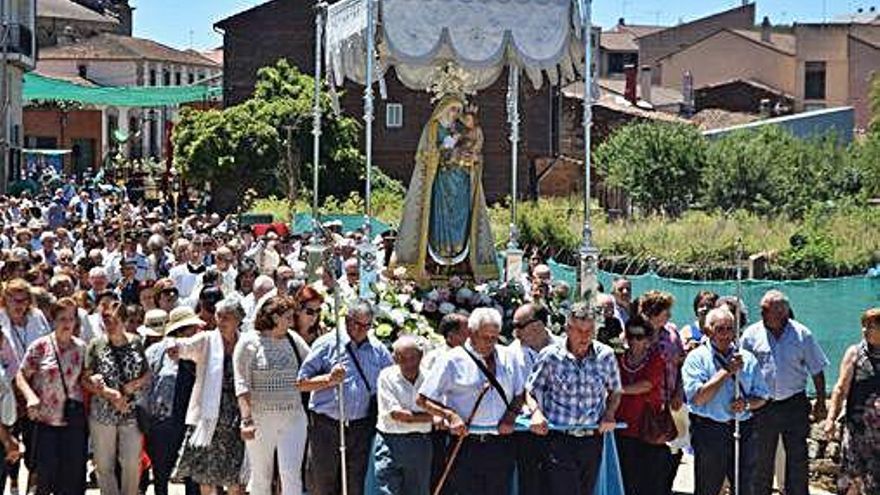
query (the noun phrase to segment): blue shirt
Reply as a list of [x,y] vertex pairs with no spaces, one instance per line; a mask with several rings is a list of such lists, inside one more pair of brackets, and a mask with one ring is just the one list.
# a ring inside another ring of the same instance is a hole
[[[390,352],[377,340],[369,338],[358,345],[353,343],[345,330],[340,330],[341,342],[341,354],[337,353],[336,332],[331,332],[320,337],[314,342],[308,355],[300,368],[298,379],[302,380],[329,373],[335,365],[341,363],[346,368],[346,376],[343,383],[346,418],[339,418],[339,411],[337,399],[337,387],[331,387],[323,390],[312,392],[309,404],[309,409],[337,420],[355,420],[368,417],[371,396],[376,394],[379,371],[393,363]],[[350,345],[370,385],[365,383],[345,347]]]
[[[485,359],[476,352],[469,341],[462,346],[456,347],[443,354],[426,374],[425,379],[418,393],[436,402],[444,404],[465,420],[469,417],[483,389],[489,387],[474,415],[471,426],[486,429],[485,433],[496,433],[497,425],[503,418],[508,408],[499,392],[490,386],[487,378],[467,352],[471,353],[486,364]],[[495,376],[508,401],[513,401],[516,396],[522,394],[524,378],[522,372],[522,367],[516,355],[508,348],[495,345]]]
[[546,348],[542,351],[526,384],[526,390],[536,398],[546,419],[551,423],[568,427],[583,427],[597,425],[605,411],[606,401],[609,392],[622,392],[622,385],[618,366],[614,351],[611,347],[594,340],[588,354],[582,359],[576,358],[567,348],[567,340]]
[[809,329],[794,320],[789,320],[780,338],[776,339],[760,320],[745,330],[741,339],[742,348],[751,352],[756,357],[760,367],[760,371],[771,393],[770,398],[777,401],[784,400],[805,391],[807,378],[821,372],[830,363],[822,350],[814,339]]
[[[683,384],[689,412],[693,414],[719,422],[726,422],[736,419],[730,407],[736,396],[736,382],[732,377],[725,380],[711,400],[703,405],[696,405],[693,400],[698,391],[719,371],[724,368],[733,352],[732,347],[726,356],[722,356],[710,343],[706,342],[693,350],[685,359],[682,369]],[[770,392],[758,368],[758,363],[754,355],[742,349],[743,368],[739,375],[740,390],[748,398],[769,398]],[[751,418],[751,412],[745,411],[738,416],[741,421]]]

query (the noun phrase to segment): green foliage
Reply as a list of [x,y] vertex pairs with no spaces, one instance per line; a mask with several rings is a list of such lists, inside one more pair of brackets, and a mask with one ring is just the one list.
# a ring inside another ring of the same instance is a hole
[[703,173],[703,206],[727,211],[741,209],[760,214],[784,214],[794,217],[802,217],[814,203],[838,200],[858,194],[861,189],[862,176],[848,150],[838,145],[833,136],[810,140],[802,140],[775,126],[765,126],[757,130],[746,130],[730,134],[711,144],[708,149],[706,167]]
[[[206,182],[222,185],[214,190],[229,195],[226,207],[236,203],[247,189],[252,188],[262,195],[287,193],[287,126],[291,128],[294,163],[299,177],[312,177],[312,115],[314,80],[282,59],[273,66],[260,69],[253,98],[223,110],[184,110],[173,135],[175,167],[194,185]],[[324,96],[321,102],[324,113],[322,128],[320,175],[323,195],[339,195],[358,188],[361,182],[360,173],[364,162],[357,145],[359,126],[355,120],[331,114],[329,97]]]
[[625,189],[634,203],[648,213],[663,213],[675,216],[684,211],[694,200],[699,188],[701,171],[705,162],[706,141],[695,127],[682,124],[652,123],[639,123],[621,128],[597,148],[595,156],[600,172],[605,175],[610,185]]
[[873,77],[869,96],[872,118],[871,116],[870,130],[876,134],[880,133],[880,75],[875,74]]

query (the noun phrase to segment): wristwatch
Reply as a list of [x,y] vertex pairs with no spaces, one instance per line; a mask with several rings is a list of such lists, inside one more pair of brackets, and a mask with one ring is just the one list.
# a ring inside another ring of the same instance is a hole
[[747,398],[745,401],[744,410],[747,411],[747,412],[751,410],[751,405]]
[[249,427],[254,426],[254,420],[251,418],[242,418],[241,422],[240,423],[240,427],[241,429]]

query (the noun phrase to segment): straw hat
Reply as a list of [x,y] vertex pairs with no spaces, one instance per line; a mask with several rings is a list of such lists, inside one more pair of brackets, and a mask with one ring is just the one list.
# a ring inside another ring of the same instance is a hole
[[184,306],[175,308],[169,313],[167,325],[165,327],[165,335],[169,335],[185,327],[196,325],[200,326],[205,325],[205,322],[197,316],[191,308]]
[[144,324],[137,329],[139,334],[143,337],[159,338],[164,336],[165,327],[168,321],[168,314],[166,311],[159,309],[153,309],[146,312],[144,320]]

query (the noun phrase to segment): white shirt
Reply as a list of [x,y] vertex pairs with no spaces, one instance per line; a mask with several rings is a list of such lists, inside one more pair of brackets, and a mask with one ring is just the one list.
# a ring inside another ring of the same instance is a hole
[[3,345],[0,349],[0,357],[7,372],[7,376],[14,376],[27,349],[33,341],[51,332],[51,328],[42,311],[33,307],[27,315],[27,320],[24,327],[14,327],[5,309],[0,309],[0,326],[4,335]]
[[[418,392],[431,400],[443,402],[465,420],[469,417],[483,388],[490,382],[468,354],[468,351],[476,355],[469,341],[463,346],[452,349],[441,358],[426,376]],[[515,355],[507,348],[496,345],[496,378],[504,391],[508,401],[512,401],[523,392],[525,379],[521,372],[521,366],[517,363]],[[485,395],[473,419],[472,426],[490,429],[492,433],[505,414],[508,407],[497,391],[489,385],[490,389]]]
[[398,365],[393,365],[382,370],[379,374],[377,384],[378,415],[376,428],[379,432],[390,434],[429,433],[432,429],[432,422],[407,423],[395,420],[391,416],[393,412],[407,411],[415,413],[425,412],[415,404],[419,390],[424,380],[424,375],[420,372],[414,384],[404,377]]
[[192,273],[186,263],[182,263],[172,267],[169,271],[169,277],[174,281],[175,285],[179,292],[179,298],[184,299],[190,297],[200,280],[200,274]]

